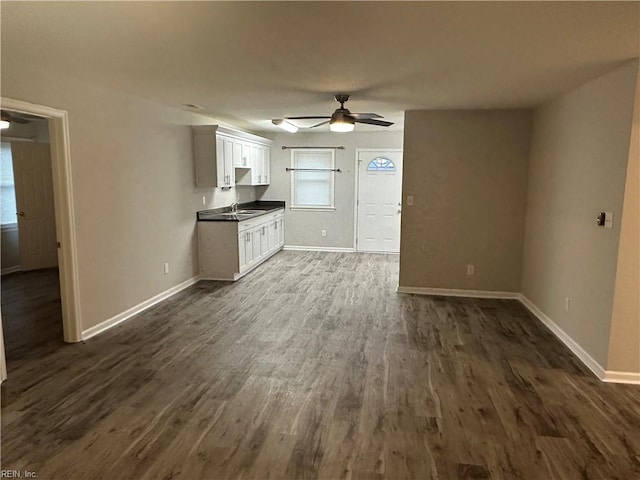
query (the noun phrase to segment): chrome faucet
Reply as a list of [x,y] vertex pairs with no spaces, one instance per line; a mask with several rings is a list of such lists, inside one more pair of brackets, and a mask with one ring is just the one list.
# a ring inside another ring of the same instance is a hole
[[239,203],[235,202],[230,205],[231,211],[232,212],[234,213],[238,211],[238,204]]

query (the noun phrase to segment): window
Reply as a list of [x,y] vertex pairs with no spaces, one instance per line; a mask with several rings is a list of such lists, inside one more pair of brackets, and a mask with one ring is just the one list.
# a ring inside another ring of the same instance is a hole
[[0,147],[0,224],[4,225],[17,223],[15,189],[10,142],[1,142]]
[[367,169],[369,171],[395,171],[396,169],[394,163],[389,159],[382,157],[377,157],[368,164]]
[[327,209],[334,209],[334,205],[335,153],[333,149],[299,150],[293,149],[292,154],[292,208]]

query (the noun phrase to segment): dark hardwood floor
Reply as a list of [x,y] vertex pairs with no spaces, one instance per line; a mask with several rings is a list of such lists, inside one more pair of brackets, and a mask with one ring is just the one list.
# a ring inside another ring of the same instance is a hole
[[7,366],[10,370],[28,357],[44,357],[64,346],[59,280],[59,273],[57,268],[13,273],[0,278],[2,318],[5,341]]
[[516,301],[432,297],[396,294],[398,257],[381,255],[283,252],[237,283],[201,282],[84,344],[67,345],[40,356],[26,356],[9,364],[9,378],[2,388],[2,468],[36,471],[39,479],[153,479],[320,478],[593,480],[640,479],[640,388],[599,382],[566,348]]

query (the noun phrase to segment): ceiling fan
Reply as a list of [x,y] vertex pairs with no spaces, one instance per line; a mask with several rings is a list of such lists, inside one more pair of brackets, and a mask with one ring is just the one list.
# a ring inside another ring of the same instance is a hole
[[0,113],[0,128],[4,129],[9,127],[10,123],[23,124],[27,124],[31,122],[31,119],[37,119],[42,118],[26,114],[14,113],[9,111],[1,110]]
[[[387,127],[393,125],[393,122],[381,120],[382,116],[375,113],[352,113],[343,105],[349,100],[350,96],[346,94],[336,94],[334,97],[337,102],[340,103],[340,108],[336,109],[331,116],[292,116],[284,117],[285,122],[292,120],[308,120],[319,119],[324,120],[308,128],[314,128],[328,123],[332,132],[349,132],[354,130],[355,123],[359,123]],[[273,121],[274,124],[281,125],[275,121]]]
[[9,111],[1,110],[0,115],[1,119],[4,120],[21,124],[25,124],[30,123],[29,116],[24,114],[17,114]]

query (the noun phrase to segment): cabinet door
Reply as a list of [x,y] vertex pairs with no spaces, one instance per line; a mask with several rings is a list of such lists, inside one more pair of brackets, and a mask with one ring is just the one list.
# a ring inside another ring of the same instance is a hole
[[246,163],[243,163],[243,143],[237,140],[233,140],[233,167],[242,167],[246,166]]
[[253,243],[253,235],[252,231],[246,231],[240,234],[239,245],[241,253],[240,254],[240,258],[244,260],[244,265],[241,260],[240,270],[242,271],[243,267],[247,267],[253,264],[255,259],[254,252]]
[[227,186],[235,186],[235,168],[233,162],[234,144],[235,144],[234,140],[230,139],[225,139],[225,157],[224,161]]
[[251,178],[251,185],[260,185],[261,169],[261,162],[259,156],[259,149],[257,145],[251,144],[250,147],[251,154],[250,156]]
[[278,221],[278,245],[279,247],[284,246],[285,239],[284,234],[284,217],[281,217]]
[[263,183],[265,184],[269,184],[270,174],[270,148],[268,147],[263,147],[263,151],[262,155],[263,159]]
[[246,250],[246,232],[238,233],[238,245],[239,267],[239,272],[241,272],[245,269],[247,265]]
[[251,154],[251,144],[247,142],[242,142],[242,160],[241,158],[242,167],[249,168],[250,168],[252,163]]
[[217,187],[221,188],[226,186],[226,175],[224,163],[225,153],[225,140],[222,138],[216,138],[216,170],[217,176],[216,181]]
[[262,226],[260,226],[255,228],[251,231],[253,240],[252,243],[253,260],[256,261],[260,260],[262,254],[261,250],[261,246]]
[[261,244],[260,249],[261,255],[263,256],[269,253],[270,249],[269,248],[269,224],[266,224],[262,226],[261,231],[261,235],[260,240]]
[[275,219],[270,221],[268,225],[268,251],[273,251],[278,247],[279,239],[278,227],[279,225],[279,219]]
[[218,162],[223,164],[223,186],[229,187],[235,184],[235,173],[233,165],[233,140],[229,138],[224,138],[224,154],[222,162],[218,158]]

